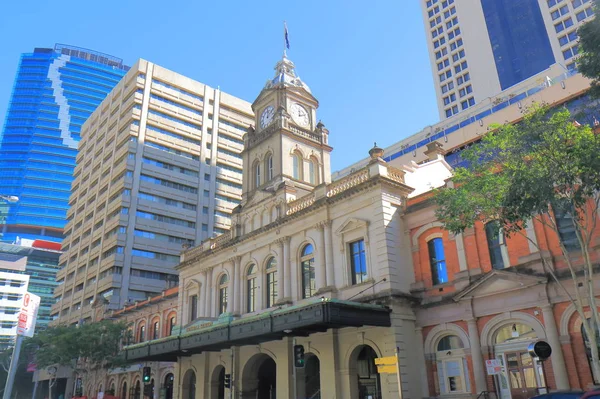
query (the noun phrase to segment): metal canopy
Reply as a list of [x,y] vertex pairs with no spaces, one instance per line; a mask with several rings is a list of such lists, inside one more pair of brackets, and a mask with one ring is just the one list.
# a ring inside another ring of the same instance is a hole
[[235,346],[251,345],[281,339],[287,336],[307,336],[313,333],[326,331],[332,328],[357,327],[364,326],[388,327],[391,325],[390,316],[391,310],[387,307],[356,302],[332,300],[318,300],[318,301],[267,312],[252,317],[244,318],[225,323],[212,325],[194,332],[129,346],[124,348],[127,361],[176,361],[178,357],[186,356],[209,351],[217,351]]

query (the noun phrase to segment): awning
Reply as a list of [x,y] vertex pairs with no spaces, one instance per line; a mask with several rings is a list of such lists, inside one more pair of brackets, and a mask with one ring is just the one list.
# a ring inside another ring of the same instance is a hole
[[390,316],[391,310],[383,306],[331,299],[326,299],[266,312],[255,316],[243,318],[224,323],[218,323],[175,336],[124,347],[127,361],[176,361],[178,357],[209,351],[216,351],[236,346],[256,344],[281,339],[287,336],[307,336],[313,333],[325,331],[332,328],[357,327],[366,326],[387,327],[391,325]]

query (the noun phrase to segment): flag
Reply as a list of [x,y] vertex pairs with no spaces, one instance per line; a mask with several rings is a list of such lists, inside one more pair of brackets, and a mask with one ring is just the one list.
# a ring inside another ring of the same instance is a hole
[[289,39],[287,25],[284,21],[285,38],[285,42],[287,49],[290,49]]

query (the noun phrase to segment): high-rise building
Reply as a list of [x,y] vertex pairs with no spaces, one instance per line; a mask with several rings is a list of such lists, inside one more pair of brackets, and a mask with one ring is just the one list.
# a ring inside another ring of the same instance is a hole
[[421,4],[440,118],[444,119],[469,108],[483,100],[531,79],[542,80],[548,75],[547,70],[554,64],[559,64],[563,70],[574,69],[578,46],[577,28],[594,14],[590,0],[421,0]]
[[[23,298],[28,289],[29,276],[17,272],[5,271],[0,271],[0,307],[2,310],[0,313],[0,349],[4,350],[13,343],[16,335],[19,314],[21,309]],[[0,254],[0,265],[4,257]]]
[[50,321],[50,311],[51,307],[54,303],[53,292],[56,285],[56,274],[58,270],[58,263],[61,252],[59,243],[41,240],[34,240],[21,239],[15,244],[0,243],[0,272],[5,272],[25,274],[29,282],[28,291],[41,297],[36,325],[36,329],[45,328]]
[[57,287],[54,294],[57,300],[51,312],[62,323],[74,323],[94,318],[93,308],[105,301],[108,309],[115,309],[157,294],[178,280],[174,265],[178,265],[181,248],[229,230],[231,212],[240,203],[242,196],[242,138],[254,119],[250,104],[237,98],[144,60],[139,60],[92,115],[83,126],[68,213]]
[[9,206],[2,241],[13,242],[18,238],[39,239],[61,242],[66,215],[81,126],[100,103],[119,81],[128,69],[120,59],[94,51],[66,45],[57,44],[54,48],[37,48],[31,53],[22,54],[17,73],[4,128],[0,136],[0,194],[19,196],[19,202]]

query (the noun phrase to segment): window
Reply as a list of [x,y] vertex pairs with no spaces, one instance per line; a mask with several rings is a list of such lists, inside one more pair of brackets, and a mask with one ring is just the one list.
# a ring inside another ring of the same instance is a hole
[[318,170],[319,170],[318,166],[318,162],[316,159],[312,158],[311,159],[309,163],[309,182],[314,185],[318,184]]
[[490,221],[485,226],[485,230],[490,258],[493,269],[503,269],[505,266],[504,261],[502,255],[502,246],[504,243],[504,235],[497,221]]
[[255,188],[259,187],[261,183],[260,174],[260,163],[257,161],[256,161],[253,168],[254,172],[254,186]]
[[301,174],[302,160],[300,154],[296,153],[292,155],[293,161],[293,178],[299,180],[301,180],[302,172]]
[[227,312],[228,298],[228,288],[229,278],[227,274],[223,274],[219,280],[219,303],[218,314],[222,314]]
[[315,277],[314,260],[314,250],[312,244],[306,244],[302,250],[300,260],[301,264],[302,284],[302,298],[308,298],[314,295],[316,291]]
[[464,346],[460,338],[455,335],[444,336],[438,343],[436,356],[437,362],[439,389],[441,395],[465,392],[470,392],[470,385],[467,371],[468,369],[466,359],[464,352]]
[[364,239],[359,240],[349,244],[350,250],[351,262],[351,268],[352,284],[359,284],[363,282],[367,279],[367,269],[365,252]]
[[141,343],[145,341],[145,325],[141,325],[139,328],[138,333],[138,342]]
[[267,299],[267,308],[273,307],[277,300],[277,282],[277,264],[275,258],[271,257],[267,263],[266,270]]
[[428,242],[428,247],[431,270],[433,283],[435,285],[442,284],[448,282],[448,278],[446,266],[443,242],[442,238],[434,238]]
[[257,268],[255,264],[253,264],[248,267],[247,274],[247,312],[250,313],[256,311],[256,295],[257,287],[256,280]]
[[153,325],[153,339],[158,339],[159,337],[159,322],[157,321],[155,321]]
[[267,181],[269,181],[273,179],[273,156],[270,154],[269,154],[266,159],[265,164],[265,168],[267,175],[266,174]]
[[198,296],[193,294],[190,298],[190,322],[194,320],[198,317]]
[[558,205],[553,205],[556,224],[560,239],[564,245],[567,251],[571,251],[580,249],[580,247],[576,231],[576,226],[571,213],[566,210],[566,204],[556,204]]
[[169,320],[169,336],[173,334],[173,330],[176,324],[176,316],[172,316]]

